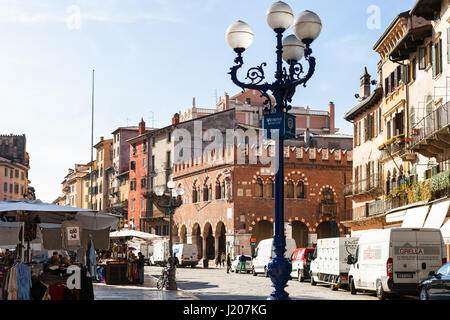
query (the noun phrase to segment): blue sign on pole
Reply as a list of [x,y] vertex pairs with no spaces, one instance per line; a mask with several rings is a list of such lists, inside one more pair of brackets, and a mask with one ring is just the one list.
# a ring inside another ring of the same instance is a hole
[[279,130],[279,137],[282,137],[286,139],[294,139],[296,136],[296,117],[284,112],[279,113],[271,114],[263,116],[263,127],[266,131],[266,136],[268,139],[272,139],[272,134],[271,130]]

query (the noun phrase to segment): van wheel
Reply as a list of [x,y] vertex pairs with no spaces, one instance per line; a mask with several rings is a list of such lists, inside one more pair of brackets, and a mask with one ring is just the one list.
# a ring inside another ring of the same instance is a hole
[[385,293],[380,280],[377,280],[376,290],[377,298],[380,300],[385,300],[387,296],[386,293]]
[[420,292],[420,300],[429,300],[429,295],[427,289],[424,287],[423,287]]
[[254,267],[252,267],[252,272],[253,276],[257,276],[257,274]]
[[354,282],[353,278],[350,278],[349,283],[349,290],[352,295],[356,295],[357,293]]
[[268,274],[267,271],[267,267],[265,267],[264,270],[264,274],[266,278],[270,276]]
[[298,281],[300,282],[304,282],[304,280],[303,271],[299,270],[298,273]]
[[317,283],[314,279],[312,272],[310,276],[311,280],[310,282],[312,286],[316,286],[317,284]]

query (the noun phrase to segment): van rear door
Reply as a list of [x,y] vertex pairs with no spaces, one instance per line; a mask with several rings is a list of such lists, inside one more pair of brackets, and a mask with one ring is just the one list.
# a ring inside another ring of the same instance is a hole
[[417,247],[421,249],[418,253],[417,257],[418,269],[418,282],[428,279],[430,271],[434,271],[439,269],[442,264],[442,240],[440,230],[433,230],[430,229],[426,230],[416,231],[417,243]]
[[[419,248],[417,248],[417,235],[415,231],[406,228],[404,229],[394,229],[391,233],[391,238],[393,249],[393,282],[399,284],[403,284],[418,283],[418,268],[417,255]],[[385,263],[387,266],[387,261]]]

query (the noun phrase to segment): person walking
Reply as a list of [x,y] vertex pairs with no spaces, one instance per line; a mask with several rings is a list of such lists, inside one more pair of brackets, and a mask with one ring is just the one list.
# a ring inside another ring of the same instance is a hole
[[221,265],[221,256],[220,251],[217,255],[215,263],[216,264],[216,268]]
[[246,267],[246,263],[243,255],[242,254],[239,258],[240,264],[240,269],[239,273],[243,273],[242,272],[243,269],[246,274],[247,272]]
[[139,279],[139,284],[143,285],[144,283],[144,267],[145,265],[144,260],[144,256],[140,251],[138,254],[137,267]]
[[227,268],[227,273],[229,273],[231,268],[231,260],[230,253],[228,253],[227,256],[226,260]]
[[224,267],[226,262],[226,256],[224,252],[223,252],[221,256],[222,267]]

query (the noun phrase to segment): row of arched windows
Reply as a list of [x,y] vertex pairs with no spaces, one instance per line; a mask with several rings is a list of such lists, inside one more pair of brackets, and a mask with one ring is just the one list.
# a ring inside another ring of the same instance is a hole
[[[273,180],[269,179],[265,186],[261,178],[258,178],[256,182],[255,191],[255,197],[262,198],[274,198],[274,184]],[[305,184],[301,181],[294,185],[294,182],[290,180],[287,184],[286,193],[286,198],[291,199],[297,198],[298,199],[305,199],[306,195]]]
[[[213,200],[213,190],[212,185],[209,181],[209,179],[207,179],[202,186],[198,185],[196,180],[194,183],[192,189],[192,203],[207,202]],[[231,183],[227,180],[223,181],[217,180],[215,184],[214,200],[228,199],[232,198],[231,197]]]

